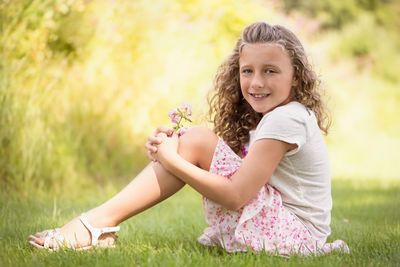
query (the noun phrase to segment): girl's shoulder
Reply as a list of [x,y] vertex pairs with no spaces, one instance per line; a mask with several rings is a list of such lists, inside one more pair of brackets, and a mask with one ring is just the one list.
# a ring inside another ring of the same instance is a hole
[[251,137],[250,144],[254,143],[257,140],[266,138],[270,138],[283,141],[289,143],[298,144],[298,149],[293,151],[298,151],[302,145],[306,143],[308,138],[319,131],[315,115],[312,111],[308,109],[302,104],[298,102],[290,102],[288,104],[278,107],[264,115],[264,116],[259,123],[254,133]]
[[296,101],[292,101],[285,105],[280,106],[276,108],[270,112],[265,115],[272,114],[295,114],[299,116],[310,116],[312,112],[306,107],[301,103]]
[[290,102],[288,104],[278,107],[264,115],[257,127],[254,134],[251,139],[251,144],[260,139],[271,138],[289,143],[297,144],[299,149],[305,142],[310,133],[314,132],[314,124],[316,125],[314,113],[306,108],[305,106],[298,102]]

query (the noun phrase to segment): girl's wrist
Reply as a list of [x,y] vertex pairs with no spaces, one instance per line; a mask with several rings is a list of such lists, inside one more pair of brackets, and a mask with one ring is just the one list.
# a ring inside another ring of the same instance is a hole
[[171,153],[165,161],[163,165],[164,168],[168,171],[174,174],[175,171],[179,165],[179,163],[182,159],[182,157],[176,152],[172,153]]

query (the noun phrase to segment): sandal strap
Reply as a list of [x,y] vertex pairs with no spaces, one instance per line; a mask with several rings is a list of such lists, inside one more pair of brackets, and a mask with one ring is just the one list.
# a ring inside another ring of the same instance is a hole
[[82,213],[80,217],[79,215],[79,219],[86,228],[87,228],[91,235],[91,245],[93,246],[97,244],[98,242],[99,237],[103,234],[108,233],[114,233],[119,231],[120,229],[120,227],[119,226],[113,227],[106,227],[98,228],[94,227],[89,223],[86,215]]
[[[59,229],[57,227],[56,229],[52,229],[46,230],[46,234],[45,232],[43,247],[46,249],[49,249],[50,247],[49,245],[51,240],[54,239],[55,239],[56,233],[59,233]],[[53,242],[53,247],[56,246],[58,246],[58,242]]]
[[[73,243],[68,241],[61,235],[60,228],[57,228],[53,229],[47,230],[44,240],[43,247],[46,249],[53,250],[51,251],[57,250],[62,247],[73,248],[74,248]],[[51,240],[52,247],[50,247],[50,242]]]

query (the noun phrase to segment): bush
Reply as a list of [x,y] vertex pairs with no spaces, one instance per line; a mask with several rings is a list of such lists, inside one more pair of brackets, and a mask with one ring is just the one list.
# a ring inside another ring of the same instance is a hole
[[[144,0],[120,2],[112,1],[54,0],[1,1],[1,37],[0,141],[0,182],[13,190],[28,193],[32,188],[58,191],[72,189],[75,185],[129,178],[146,163],[143,145],[146,136],[158,124],[166,123],[168,110],[184,101],[192,102],[195,107],[206,106],[205,96],[210,86],[215,69],[222,59],[233,46],[232,38],[238,35],[242,27],[252,21],[254,14],[260,13],[258,6],[245,3],[226,8],[226,0],[209,2],[187,1],[159,1],[149,5]],[[202,114],[203,110],[195,109],[195,115]]]

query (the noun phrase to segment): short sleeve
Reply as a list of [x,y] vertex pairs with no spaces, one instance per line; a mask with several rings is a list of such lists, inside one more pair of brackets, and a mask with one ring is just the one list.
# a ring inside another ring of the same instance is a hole
[[256,130],[253,143],[258,140],[263,139],[273,139],[282,141],[288,143],[297,145],[297,148],[286,153],[287,156],[297,153],[306,142],[307,137],[307,133],[306,122],[304,118],[303,109],[299,112],[295,112],[284,107],[273,111],[265,115],[260,122]]

